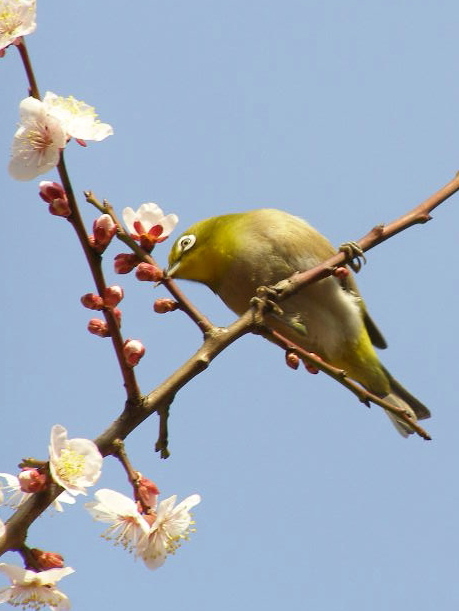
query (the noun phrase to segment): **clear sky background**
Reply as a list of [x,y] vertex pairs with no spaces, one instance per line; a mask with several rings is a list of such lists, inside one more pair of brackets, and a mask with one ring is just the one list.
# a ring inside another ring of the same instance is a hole
[[[163,462],[154,452],[158,421],[153,417],[128,439],[127,448],[136,468],[157,482],[163,496],[201,493],[203,502],[194,511],[198,532],[156,573],[98,536],[104,528],[82,509],[84,498],[62,515],[43,515],[30,530],[29,545],[60,552],[77,572],[60,583],[76,609],[133,609],[228,611],[238,609],[339,611],[456,610],[459,604],[458,479],[459,413],[457,408],[458,272],[459,201],[456,195],[435,211],[433,222],[409,230],[372,251],[358,281],[371,313],[386,336],[390,348],[381,355],[386,366],[434,412],[427,426],[434,440],[401,439],[378,407],[368,409],[324,374],[313,376],[286,368],[282,352],[255,336],[243,338],[176,396],[170,415],[170,458]],[[266,206],[279,207],[307,219],[337,244],[360,237],[376,224],[392,221],[441,187],[459,170],[459,8],[456,1],[328,0],[175,0],[138,3],[38,0],[38,30],[26,40],[41,90],[74,96],[96,106],[101,119],[114,125],[115,136],[84,149],[71,142],[65,156],[76,193],[89,188],[119,209],[153,200],[180,217],[179,231],[203,217]],[[122,410],[124,393],[110,343],[86,332],[90,312],[79,305],[80,296],[94,288],[75,238],[66,221],[50,216],[37,194],[38,179],[25,184],[12,180],[4,170],[0,179],[4,222],[1,241],[3,342],[1,471],[14,472],[22,456],[46,458],[50,427],[56,422],[66,426],[71,437],[96,437]],[[112,257],[126,248],[115,242],[106,254],[107,281],[125,286],[123,332],[144,342],[148,352],[136,371],[145,394],[172,373],[200,345],[200,333],[182,314],[154,315],[151,304],[166,291],[113,273]],[[6,168],[20,100],[28,95],[25,77],[15,48],[0,63],[1,102],[0,151]],[[219,326],[235,318],[207,288],[181,283],[189,296]],[[130,490],[115,460],[107,458],[100,486]],[[171,240],[154,251],[164,265]],[[96,213],[80,199],[89,228]]]

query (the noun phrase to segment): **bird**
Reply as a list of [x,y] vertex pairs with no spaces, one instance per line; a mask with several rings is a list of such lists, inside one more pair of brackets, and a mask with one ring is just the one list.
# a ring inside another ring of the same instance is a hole
[[[166,277],[195,281],[204,284],[220,297],[225,304],[239,316],[248,310],[259,287],[274,285],[298,272],[308,271],[337,253],[330,241],[304,220],[287,212],[268,207],[254,210],[211,217],[195,223],[178,237],[170,249]],[[404,410],[415,421],[431,417],[429,409],[411,394],[393,377],[379,360],[375,347],[382,349],[387,347],[386,341],[368,313],[351,271],[343,277],[330,276],[304,287],[280,303],[280,312],[276,309],[265,315],[265,327],[279,333],[290,342],[318,355],[324,361],[340,369],[366,389],[396,407]],[[386,410],[394,425],[401,435],[406,437],[414,431],[406,422]]]

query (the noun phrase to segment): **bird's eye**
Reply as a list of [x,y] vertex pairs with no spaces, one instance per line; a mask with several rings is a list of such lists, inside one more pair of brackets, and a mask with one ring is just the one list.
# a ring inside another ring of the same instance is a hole
[[183,252],[189,250],[195,244],[196,240],[196,236],[192,234],[190,234],[182,237],[179,241],[178,245],[181,251]]

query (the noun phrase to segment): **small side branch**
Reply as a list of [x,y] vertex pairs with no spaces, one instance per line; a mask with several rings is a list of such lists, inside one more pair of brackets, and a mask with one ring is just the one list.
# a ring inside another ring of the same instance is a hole
[[[459,172],[455,177],[439,190],[406,214],[386,225],[378,225],[356,242],[363,252],[367,251],[412,226],[425,223],[432,218],[430,213],[443,202],[459,190]],[[340,252],[314,268],[305,272],[297,273],[275,285],[276,301],[281,301],[296,293],[303,287],[331,275],[337,267],[350,263],[354,257],[353,252]]]

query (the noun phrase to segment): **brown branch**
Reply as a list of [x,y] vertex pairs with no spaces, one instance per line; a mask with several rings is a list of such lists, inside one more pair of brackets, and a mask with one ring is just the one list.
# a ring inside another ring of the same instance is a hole
[[[427,199],[406,214],[386,225],[380,225],[375,227],[355,243],[365,252],[412,226],[425,223],[431,219],[430,213],[443,202],[459,190],[459,172],[451,181]],[[339,252],[314,268],[307,271],[294,274],[290,277],[277,283],[273,288],[277,294],[269,297],[277,301],[281,301],[297,292],[303,287],[331,275],[336,268],[350,262],[354,256],[345,252]]]
[[[197,352],[181,367],[165,381],[140,400],[133,402],[128,400],[122,414],[99,437],[94,440],[103,456],[119,453],[119,443],[127,437],[138,425],[155,412],[160,414],[169,408],[172,403],[177,392],[182,388],[192,379],[207,369],[211,362],[227,347],[239,338],[253,329],[253,313],[249,311],[227,328],[213,328],[206,334],[204,342]],[[9,550],[15,550],[21,548],[24,544],[29,526],[36,520],[63,490],[57,484],[53,484],[46,491],[35,494],[18,508],[6,523],[6,533],[0,540],[0,555]],[[168,454],[167,439],[161,438],[164,433],[162,429],[157,445],[157,451],[161,451],[161,457],[165,458]]]
[[[71,213],[67,220],[72,224],[84,253],[94,281],[98,294],[103,298],[106,285],[101,263],[101,256],[91,246],[88,239],[88,235],[85,228],[68,174],[62,152],[57,168],[65,191],[68,199]],[[105,308],[103,311],[104,316],[107,323],[111,339],[122,375],[128,398],[132,400],[139,400],[141,393],[135,375],[133,368],[128,366],[124,357],[123,350],[123,346],[124,342],[121,333],[118,322],[111,308]]]
[[25,41],[22,36],[17,46],[29,83],[29,95],[39,100],[41,99],[39,91],[30,59],[28,53]]
[[316,355],[291,342],[276,331],[272,331],[268,330],[261,333],[265,338],[275,343],[284,350],[293,352],[299,356],[302,360],[327,374],[353,393],[363,403],[369,407],[371,402],[380,406],[392,413],[398,418],[404,422],[415,432],[421,437],[426,440],[431,440],[431,436],[417,422],[413,421],[404,409],[395,406],[367,390],[358,383],[347,376],[346,372],[329,364]]
[[[140,262],[145,262],[155,266],[159,267],[155,259],[140,246],[128,233],[117,216],[113,207],[106,201],[100,202],[91,191],[85,191],[84,194],[87,202],[95,206],[101,213],[110,215],[117,226],[117,238],[128,246],[137,256]],[[210,331],[214,326],[207,317],[194,306],[194,305],[178,287],[176,283],[170,278],[164,278],[161,282],[179,304],[180,309],[196,324],[203,333]]]

